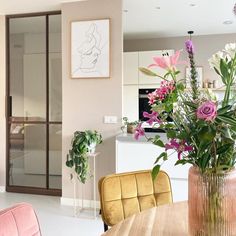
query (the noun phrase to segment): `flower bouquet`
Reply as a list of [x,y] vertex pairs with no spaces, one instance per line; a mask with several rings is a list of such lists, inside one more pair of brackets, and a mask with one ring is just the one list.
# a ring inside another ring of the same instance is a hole
[[[148,96],[152,114],[146,113],[142,114],[148,118],[148,123],[164,130],[165,130],[168,142],[164,143],[157,134],[154,138],[148,138],[145,133],[141,123],[137,126],[135,133],[136,140],[143,135],[152,143],[163,148],[163,152],[156,159],[152,173],[154,179],[157,175],[163,162],[172,157],[168,153],[168,149],[178,153],[178,158],[175,165],[190,163],[192,166],[189,172],[189,213],[190,235],[232,235],[232,230],[236,230],[236,226],[232,225],[236,218],[236,208],[233,214],[231,207],[236,204],[236,200],[232,197],[234,193],[236,197],[236,190],[232,183],[236,184],[236,178],[231,178],[236,160],[236,151],[235,147],[236,131],[236,99],[233,88],[236,78],[236,44],[227,44],[223,50],[213,55],[209,61],[210,65],[221,79],[225,87],[224,97],[222,101],[218,100],[216,96],[212,91],[199,89],[197,81],[197,74],[194,57],[194,45],[190,39],[184,43],[189,56],[191,77],[190,81],[191,89],[185,89],[184,80],[177,79],[180,72],[176,66],[182,62],[179,61],[180,51],[171,56],[153,57],[154,63],[145,68],[139,68],[146,75],[158,77],[161,81],[161,86]],[[166,75],[159,75],[150,70],[155,67],[160,67],[166,70]],[[167,122],[167,117],[171,117],[173,122]]]

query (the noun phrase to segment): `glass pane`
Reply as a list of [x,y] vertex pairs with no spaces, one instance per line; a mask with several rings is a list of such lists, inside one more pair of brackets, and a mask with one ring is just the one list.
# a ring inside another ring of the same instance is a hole
[[49,16],[49,120],[52,121],[61,121],[62,119],[62,70],[61,47],[61,15],[52,15],[54,16]]
[[11,124],[10,129],[10,139],[9,141],[10,145],[9,154],[10,158],[9,159],[10,166],[9,175],[9,185],[37,187],[46,188],[46,125],[38,124]]
[[62,178],[61,179],[62,171],[62,125],[50,125],[49,132],[49,188],[54,189],[61,189],[62,187],[62,182],[61,184]]
[[44,15],[39,17],[16,18],[10,19],[10,61],[10,94],[11,106],[12,108],[10,112],[13,117],[19,118],[27,120],[28,118],[32,118],[34,120],[45,120],[46,114],[46,19]]

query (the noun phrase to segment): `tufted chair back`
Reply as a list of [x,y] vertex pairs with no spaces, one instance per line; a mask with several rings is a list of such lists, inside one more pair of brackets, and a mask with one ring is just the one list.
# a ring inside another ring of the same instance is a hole
[[0,236],[41,236],[40,228],[36,214],[33,209],[32,206],[26,203],[21,203],[9,208],[0,211]]
[[[132,215],[139,212],[149,208],[164,204],[172,203],[172,194],[170,180],[168,175],[164,171],[160,171],[154,182],[152,178],[150,169],[145,171],[141,171],[118,174],[109,175],[101,178],[98,184],[100,196],[101,210],[102,217],[105,225],[112,226]],[[105,231],[107,228],[105,226]]]

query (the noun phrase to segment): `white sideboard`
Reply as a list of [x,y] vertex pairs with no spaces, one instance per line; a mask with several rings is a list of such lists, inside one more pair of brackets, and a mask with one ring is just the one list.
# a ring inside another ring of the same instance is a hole
[[[147,142],[145,138],[141,137],[138,141],[133,138],[133,135],[127,134],[122,134],[117,136],[116,141],[116,173],[118,173],[148,169],[152,169],[153,164],[158,156],[164,149]],[[170,177],[171,181],[174,202],[187,200],[188,196],[188,170],[191,165],[177,166],[174,165],[177,159],[177,154],[174,154],[169,157],[169,160],[162,165],[161,169],[167,172]],[[165,134],[159,134],[163,140],[166,140]],[[154,135],[152,132],[150,135]]]

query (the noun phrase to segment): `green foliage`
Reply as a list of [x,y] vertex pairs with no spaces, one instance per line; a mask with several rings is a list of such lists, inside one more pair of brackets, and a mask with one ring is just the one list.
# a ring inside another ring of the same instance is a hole
[[80,131],[76,131],[72,139],[72,147],[67,155],[67,157],[66,166],[72,168],[74,167],[74,169],[76,173],[79,180],[83,183],[85,183],[89,173],[88,155],[89,147],[92,144],[99,145],[102,141],[102,136],[96,131],[87,130],[82,132]]
[[139,121],[135,121],[129,122],[127,117],[123,117],[122,119],[124,123],[124,125],[138,125]]
[[144,74],[148,76],[152,76],[157,77],[158,75],[152,71],[146,68],[142,67],[140,67],[139,70]]
[[161,166],[157,164],[157,165],[154,166],[152,170],[152,174],[151,172],[152,176],[152,179],[155,180],[160,170],[160,168]]
[[[159,118],[162,122],[159,127],[165,131],[167,136],[168,142],[173,141],[168,145],[162,141],[158,135],[149,139],[153,144],[163,148],[173,149],[174,152],[178,152],[181,159],[176,161],[176,165],[183,165],[189,163],[200,168],[202,173],[206,172],[208,173],[212,172],[225,171],[233,168],[236,163],[236,150],[235,146],[236,134],[236,94],[232,95],[232,89],[236,81],[236,54],[235,45],[228,45],[226,49],[215,55],[211,58],[210,62],[214,69],[217,75],[221,77],[226,89],[224,95],[223,101],[217,101],[216,96],[210,91],[200,91],[198,87],[197,78],[197,73],[194,59],[194,55],[192,51],[188,51],[190,63],[190,70],[191,74],[190,78],[191,90],[185,90],[182,80],[177,80],[177,77],[180,72],[174,67],[169,66],[166,70],[166,74],[162,77],[148,69],[144,68],[140,68],[141,72],[149,76],[159,77],[174,84],[175,89],[171,89],[171,92],[163,92],[164,98],[161,93],[160,99],[154,99],[154,104],[151,105],[151,109],[159,114]],[[169,158],[165,150],[156,159],[152,173],[152,177],[155,178],[160,170],[161,164]],[[211,114],[211,109],[214,106],[214,112],[206,118],[199,116],[199,108],[207,102],[213,104],[212,107],[204,112],[205,117],[209,111]],[[171,117],[174,123],[167,123],[167,117]],[[186,151],[185,147],[192,147]],[[156,92],[162,92],[161,88]]]
[[168,159],[167,154],[166,152],[162,152],[156,159],[155,163],[153,164],[156,164],[162,159],[165,161]]
[[152,139],[153,144],[163,148],[164,146],[165,148],[165,146],[164,142],[160,139],[160,136],[156,135],[154,139]]

